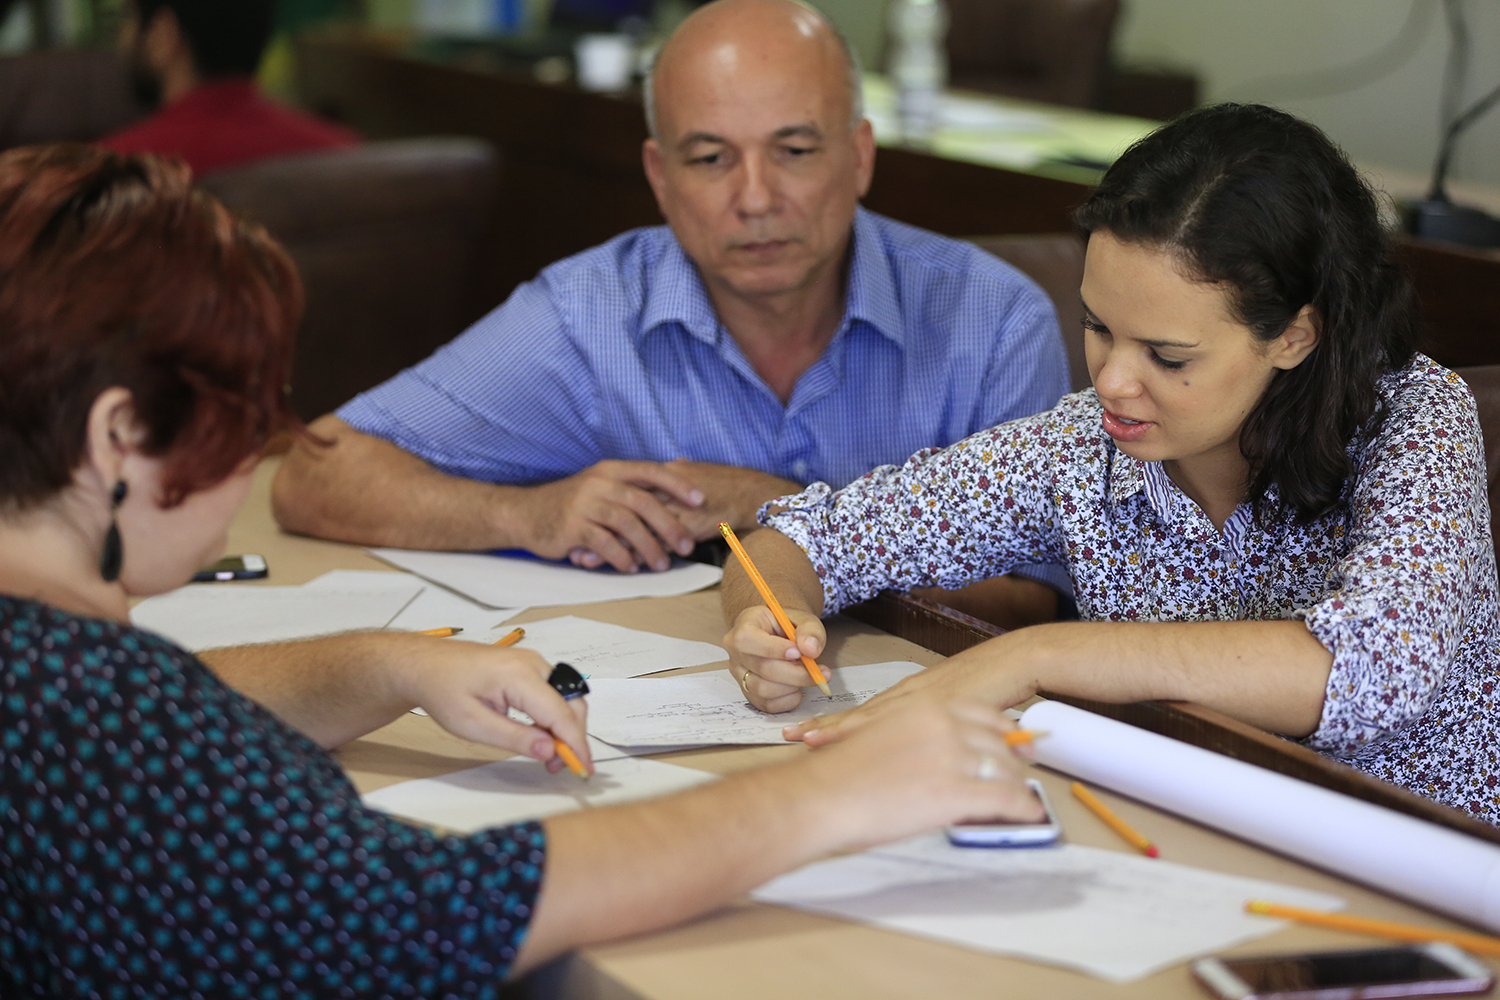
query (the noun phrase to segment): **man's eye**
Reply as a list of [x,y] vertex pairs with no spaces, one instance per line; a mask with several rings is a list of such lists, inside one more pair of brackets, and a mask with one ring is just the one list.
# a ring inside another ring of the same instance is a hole
[[785,146],[784,149],[788,155],[795,158],[816,152],[816,147],[805,147]]
[[689,164],[716,165],[721,161],[723,153],[716,152],[690,159]]

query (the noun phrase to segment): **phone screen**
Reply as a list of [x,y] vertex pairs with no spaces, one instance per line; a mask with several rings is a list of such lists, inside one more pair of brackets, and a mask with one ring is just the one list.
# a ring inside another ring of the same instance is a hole
[[1322,988],[1437,981],[1464,978],[1458,971],[1435,959],[1422,950],[1409,948],[1388,948],[1298,956],[1287,956],[1270,959],[1223,960],[1224,966],[1241,979],[1256,993]]

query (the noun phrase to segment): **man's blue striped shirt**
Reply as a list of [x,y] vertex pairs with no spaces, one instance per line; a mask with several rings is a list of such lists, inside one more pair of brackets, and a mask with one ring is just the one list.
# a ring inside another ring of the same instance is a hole
[[803,484],[823,479],[837,488],[879,464],[900,463],[920,448],[946,445],[992,425],[1050,408],[1067,389],[1067,367],[1051,301],[1026,276],[969,244],[928,233],[860,209],[856,216],[843,321],[824,354],[799,378],[785,406],[752,367],[734,339],[718,321],[696,268],[666,226],[638,229],[548,267],[475,325],[426,360],[348,402],[337,415],[359,430],[388,440],[450,474],[497,483],[528,484],[564,478],[604,459],[693,460],[759,469]]

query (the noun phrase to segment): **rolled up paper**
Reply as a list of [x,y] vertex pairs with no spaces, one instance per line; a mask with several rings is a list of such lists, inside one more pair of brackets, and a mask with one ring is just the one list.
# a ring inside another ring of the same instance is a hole
[[1037,762],[1343,876],[1493,930],[1500,930],[1500,846],[1355,798],[1054,701],[1040,701],[1025,711],[1019,723],[1022,728],[1051,731],[1048,738],[1034,743]]

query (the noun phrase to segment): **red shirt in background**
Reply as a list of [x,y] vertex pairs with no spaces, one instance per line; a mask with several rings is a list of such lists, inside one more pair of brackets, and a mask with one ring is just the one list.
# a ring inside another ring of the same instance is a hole
[[99,140],[101,145],[116,152],[180,156],[198,176],[278,156],[351,147],[362,141],[354,132],[263,98],[252,78],[235,78],[204,83],[150,118]]

